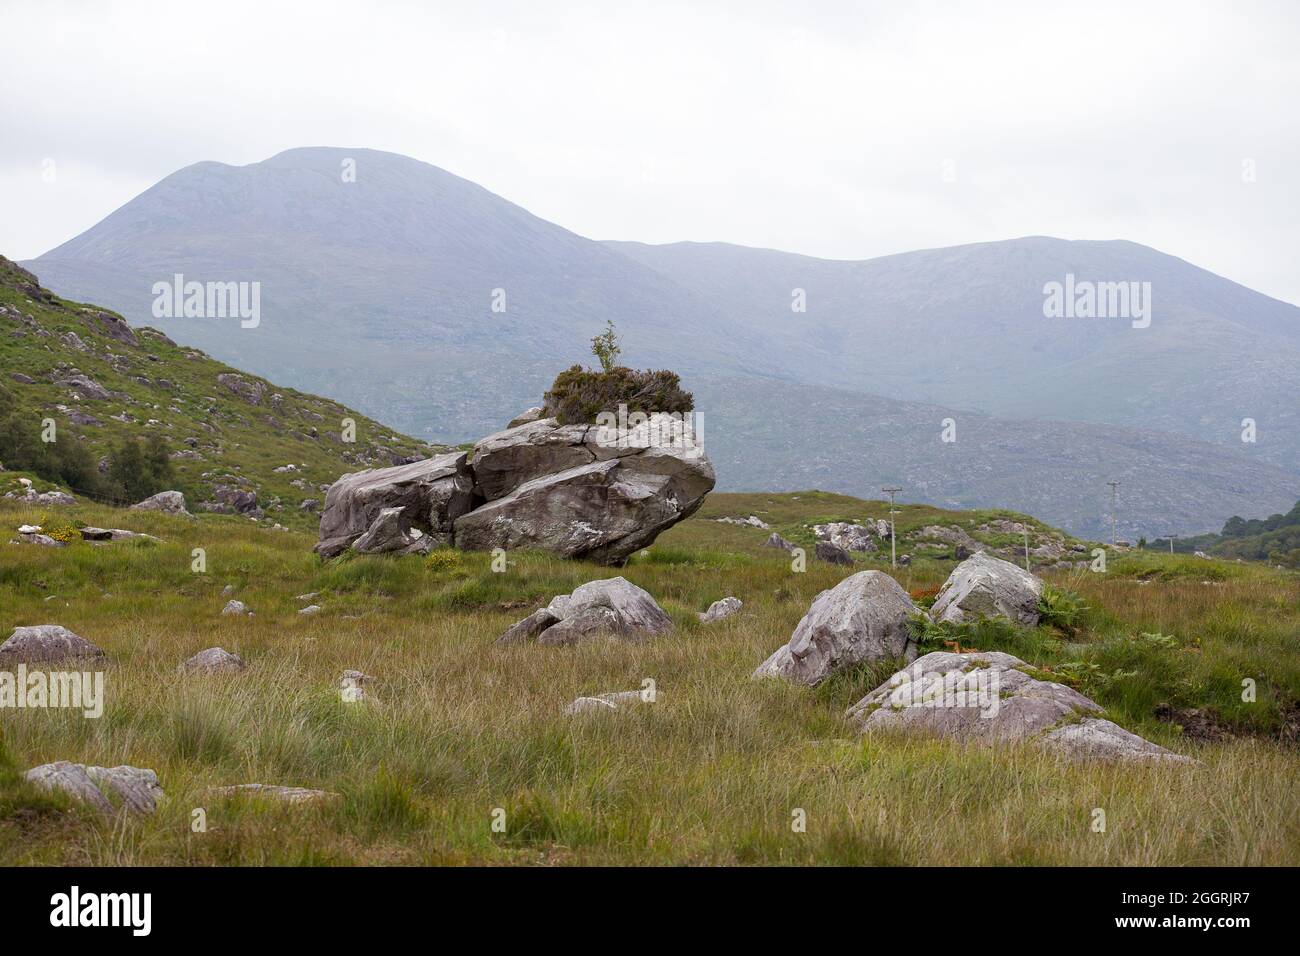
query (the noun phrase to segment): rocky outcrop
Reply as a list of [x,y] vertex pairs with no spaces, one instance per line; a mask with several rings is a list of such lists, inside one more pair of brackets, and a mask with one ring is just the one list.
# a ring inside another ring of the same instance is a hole
[[256,783],[212,787],[207,791],[215,796],[229,798],[244,796],[265,798],[284,803],[293,804],[311,803],[334,800],[340,797],[338,793],[313,789]]
[[178,516],[190,516],[183,493],[174,490],[160,492],[132,506],[130,510],[155,511]]
[[[877,527],[843,522],[832,522],[814,526],[814,534],[819,541],[826,541],[835,546],[846,551],[871,552],[879,550],[876,541]],[[885,537],[888,538],[888,529],[886,525]]]
[[788,552],[793,551],[795,546],[791,542],[784,538],[778,532],[773,532],[764,543],[762,547],[777,548]]
[[940,590],[930,613],[936,621],[958,623],[979,618],[1004,617],[1018,624],[1033,626],[1039,620],[1038,604],[1043,588],[1042,580],[1016,565],[983,552],[977,552],[956,567]]
[[846,717],[863,732],[883,731],[922,734],[975,743],[1034,743],[1071,756],[1116,759],[1188,761],[1104,719],[1101,706],[1068,686],[1031,676],[1029,664],[1003,652],[966,653],[934,652],[919,658],[850,708]]
[[64,661],[101,659],[106,656],[104,651],[62,626],[48,624],[16,627],[13,633],[0,647],[0,666],[19,663],[55,663]]
[[573,645],[601,636],[609,636],[628,641],[638,641],[669,632],[673,627],[671,619],[647,592],[621,577],[591,581],[578,587],[571,594],[555,596],[546,608],[537,611],[515,624],[498,639],[497,644],[511,644],[532,641],[549,645]]
[[716,482],[712,466],[679,420],[658,414],[642,426],[620,433],[598,426],[556,424],[556,419],[541,419],[486,438],[475,447],[472,461],[475,495],[486,502],[455,521],[455,545],[465,550],[537,548],[573,558],[582,558],[606,564],[621,564],[634,552],[648,545],[664,530],[694,513]]
[[833,588],[820,593],[796,628],[789,642],[778,649],[754,673],[754,677],[778,677],[813,686],[840,670],[863,662],[894,658],[909,660],[916,655],[916,646],[909,629],[909,619],[919,611],[902,587],[889,575],[875,570],[858,573],[846,578]]
[[534,406],[517,416],[508,423],[507,429],[511,429],[521,425],[536,421],[546,416],[542,406]]
[[410,464],[344,475],[330,486],[320,520],[320,541],[314,550],[326,558],[340,554],[369,534],[362,546],[388,546],[404,540],[405,546],[393,550],[404,550],[419,541],[411,530],[418,530],[430,547],[450,543],[454,520],[469,511],[473,498],[473,478],[464,453],[453,453]]

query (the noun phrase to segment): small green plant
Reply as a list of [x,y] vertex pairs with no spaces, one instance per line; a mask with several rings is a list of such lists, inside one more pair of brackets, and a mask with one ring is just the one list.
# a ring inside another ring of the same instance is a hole
[[600,363],[603,372],[609,372],[616,366],[618,357],[621,353],[620,338],[617,334],[612,320],[607,320],[606,330],[592,338],[592,351]]
[[1040,623],[1055,627],[1071,634],[1078,626],[1087,606],[1081,597],[1075,593],[1054,588],[1050,586],[1045,586],[1039,600],[1038,607]]

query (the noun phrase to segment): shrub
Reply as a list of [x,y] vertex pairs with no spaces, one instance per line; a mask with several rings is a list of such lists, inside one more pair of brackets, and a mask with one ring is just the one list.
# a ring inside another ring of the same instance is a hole
[[629,414],[636,412],[648,414],[656,412],[685,414],[694,410],[693,396],[681,388],[679,375],[668,370],[635,370],[620,366],[613,367],[606,371],[588,370],[579,365],[575,365],[558,375],[550,390],[544,396],[546,415],[556,417],[561,424],[594,424],[598,415],[603,412],[617,413],[620,405],[625,405]]
[[460,568],[462,564],[462,556],[460,552],[450,549],[436,549],[429,552],[425,559],[425,566],[432,574]]
[[1087,606],[1077,594],[1045,586],[1039,600],[1038,607],[1040,623],[1056,627],[1063,631],[1073,632],[1078,625],[1083,612],[1087,610]]

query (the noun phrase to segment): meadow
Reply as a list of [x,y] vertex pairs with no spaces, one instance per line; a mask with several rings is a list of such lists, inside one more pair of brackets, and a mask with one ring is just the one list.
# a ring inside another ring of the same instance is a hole
[[[215,514],[186,519],[85,504],[46,511],[0,499],[0,640],[17,625],[60,623],[106,650],[107,704],[97,721],[69,711],[0,711],[0,865],[331,865],[401,864],[1290,865],[1300,864],[1300,574],[1259,565],[1147,552],[1111,554],[1106,572],[1048,571],[1043,575],[1069,606],[1034,629],[989,624],[961,632],[962,647],[1008,650],[1098,700],[1116,723],[1200,761],[1192,767],[1071,762],[1028,747],[983,749],[934,740],[858,737],[842,712],[892,672],[892,663],[860,668],[813,689],[750,680],[752,670],[788,637],[815,596],[851,571],[811,560],[796,574],[786,553],[761,547],[770,531],[716,522],[715,517],[757,515],[796,544],[809,545],[814,521],[885,517],[887,504],[806,491],[795,494],[710,495],[702,510],[617,570],[529,553],[511,553],[506,572],[494,573],[489,555],[436,552],[430,559],[354,556],[324,564],[310,552],[314,537]],[[643,644],[495,647],[492,640],[533,608],[587,580],[619,574],[648,590],[676,621],[675,633]],[[65,797],[36,790],[21,779],[26,768],[59,759],[106,766],[125,764],[155,769],[168,798],[154,815],[102,818]],[[43,520],[142,530],[163,539],[53,548],[6,543],[16,525]],[[250,782],[317,788],[340,795],[317,804],[285,805],[257,798],[214,798],[208,787]],[[576,696],[637,688],[654,680],[657,702],[615,713],[567,716],[563,709]],[[973,528],[1002,512],[952,512],[902,504],[897,523],[904,553],[911,530],[939,521]],[[211,645],[239,653],[250,666],[237,676],[182,677],[176,665]],[[891,573],[919,599],[934,594],[955,561],[919,557]],[[346,668],[375,676],[367,701],[345,703],[337,685]],[[745,602],[740,614],[706,626],[695,615],[728,594]],[[221,616],[228,585],[254,616]],[[858,557],[859,568],[889,569],[888,553]],[[204,549],[206,571],[192,571],[195,548]],[[1241,699],[1245,679],[1255,682],[1255,700]]]

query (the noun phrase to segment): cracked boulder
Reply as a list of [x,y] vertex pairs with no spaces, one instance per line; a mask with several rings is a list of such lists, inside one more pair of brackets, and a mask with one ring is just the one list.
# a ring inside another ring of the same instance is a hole
[[329,487],[320,520],[320,540],[314,551],[326,558],[337,556],[357,544],[376,550],[406,550],[423,539],[425,549],[450,543],[454,520],[469,511],[473,498],[473,478],[463,453],[453,453],[414,463],[344,475]]
[[67,761],[58,761],[38,766],[26,772],[26,779],[42,789],[66,793],[106,815],[115,812],[115,803],[123,809],[138,813],[154,813],[159,800],[165,796],[154,771],[125,765],[111,768],[88,766]]
[[903,588],[889,575],[879,571],[870,570],[851,575],[816,597],[787,644],[779,648],[754,672],[753,677],[777,677],[812,686],[817,685],[836,672],[865,662],[894,658],[909,660],[916,656],[916,645],[911,635],[909,619],[919,611]]
[[631,554],[651,544],[660,533],[695,512],[716,483],[713,468],[689,429],[672,415],[655,415],[642,425],[622,432],[596,425],[558,425],[554,418],[536,420],[485,438],[475,448],[472,461],[476,499],[484,503],[455,520],[455,546],[467,550],[538,548],[570,558],[580,558],[610,565],[622,565]]
[[863,732],[893,732],[924,735],[980,744],[1032,743],[1074,757],[1185,762],[1189,760],[1129,732],[1105,718],[1100,705],[1064,684],[1032,676],[1033,668],[1012,655],[1000,652],[945,653],[929,653],[896,673],[852,707],[845,716]]

